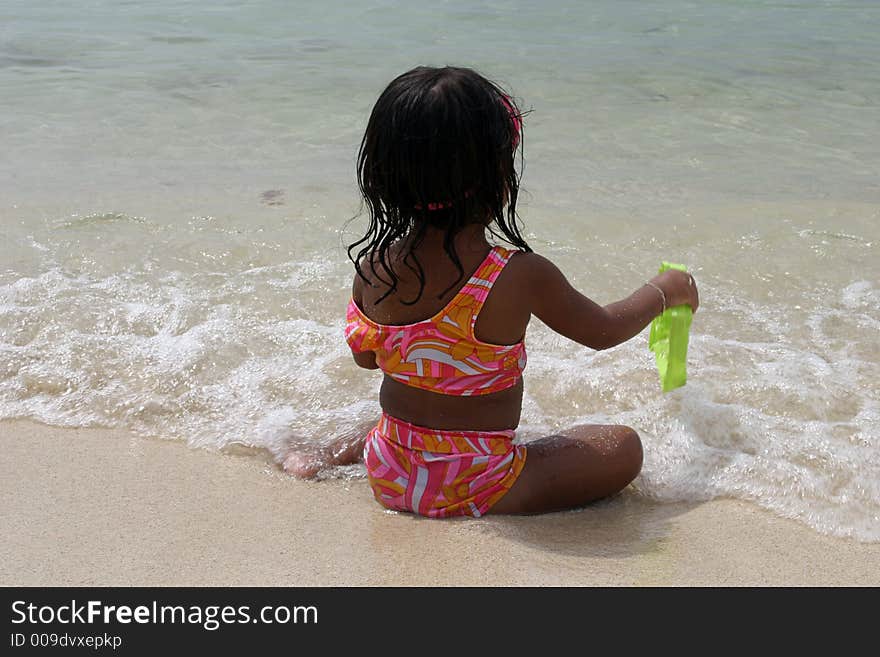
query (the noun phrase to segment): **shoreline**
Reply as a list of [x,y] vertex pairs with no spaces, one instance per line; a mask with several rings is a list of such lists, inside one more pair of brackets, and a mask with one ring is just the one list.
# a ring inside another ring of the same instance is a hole
[[121,430],[56,428],[25,420],[0,420],[4,540],[0,544],[0,586],[739,586],[880,586],[880,544],[822,535],[793,520],[779,518],[751,504],[727,499],[695,503],[657,503],[630,490],[617,497],[576,511],[526,517],[492,516],[476,520],[432,520],[386,511],[375,502],[364,479],[299,482],[285,474],[267,457],[192,449],[179,441],[142,438]]

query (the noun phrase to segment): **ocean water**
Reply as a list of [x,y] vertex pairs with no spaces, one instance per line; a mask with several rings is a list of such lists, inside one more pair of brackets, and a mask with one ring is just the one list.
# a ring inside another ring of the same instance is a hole
[[[214,449],[263,448],[279,458],[297,441],[328,441],[377,415],[378,376],[355,368],[342,339],[342,320],[353,274],[343,249],[363,225],[354,178],[354,156],[372,104],[389,79],[417,64],[473,66],[505,85],[527,110],[521,216],[532,247],[554,260],[582,291],[603,304],[626,295],[654,273],[662,258],[687,264],[699,280],[703,304],[693,323],[687,387],[662,395],[644,334],[601,354],[574,345],[534,321],[527,335],[530,359],[520,437],[524,441],[582,422],[621,422],[638,429],[647,451],[638,491],[657,500],[745,499],[828,534],[880,541],[880,65],[880,4],[871,1],[517,2],[364,2],[61,0],[49,3],[3,0],[0,17],[0,418],[26,418],[63,426],[110,426]],[[329,472],[330,477],[364,476],[357,466]]]

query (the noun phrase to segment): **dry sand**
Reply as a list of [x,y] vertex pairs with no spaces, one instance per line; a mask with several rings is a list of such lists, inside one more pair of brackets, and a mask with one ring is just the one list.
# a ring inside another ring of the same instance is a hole
[[62,429],[21,421],[0,421],[3,540],[0,544],[0,585],[253,585],[257,586],[468,585],[880,585],[880,546],[821,535],[796,522],[776,517],[752,505],[729,500],[687,504],[657,504],[631,492],[582,510],[536,517],[492,517],[476,520],[435,521],[385,511],[372,500],[366,480],[306,482],[291,479],[260,453],[226,454],[191,449],[179,442],[140,438],[121,431]]

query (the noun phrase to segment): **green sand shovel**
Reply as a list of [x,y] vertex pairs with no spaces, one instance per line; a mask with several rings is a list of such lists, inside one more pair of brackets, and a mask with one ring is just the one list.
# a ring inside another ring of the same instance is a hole
[[[690,326],[693,315],[692,309],[686,305],[679,305],[666,310],[652,321],[649,338],[649,349],[654,352],[662,389],[665,393],[686,384],[686,361]],[[666,262],[662,262],[659,272],[662,273],[670,269],[686,271],[686,266]]]

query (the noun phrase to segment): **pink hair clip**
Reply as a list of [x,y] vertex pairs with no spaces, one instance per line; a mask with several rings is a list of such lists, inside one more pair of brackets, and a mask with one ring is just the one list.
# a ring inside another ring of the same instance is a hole
[[[434,202],[427,203],[427,210],[430,211],[438,210],[452,206],[452,201],[444,203]],[[415,204],[413,207],[418,210],[422,210],[423,206],[420,204]]]
[[513,141],[514,149],[519,145],[520,137],[522,130],[522,121],[521,116],[517,113],[513,104],[509,96],[502,94],[501,99],[508,110],[515,129],[515,136]]
[[[427,203],[427,211],[435,211],[454,206],[451,200],[450,201],[440,202],[431,202]],[[467,190],[464,194],[464,198],[470,198],[474,192],[473,190]],[[421,204],[414,204],[413,208],[417,210],[422,210],[424,206]]]

